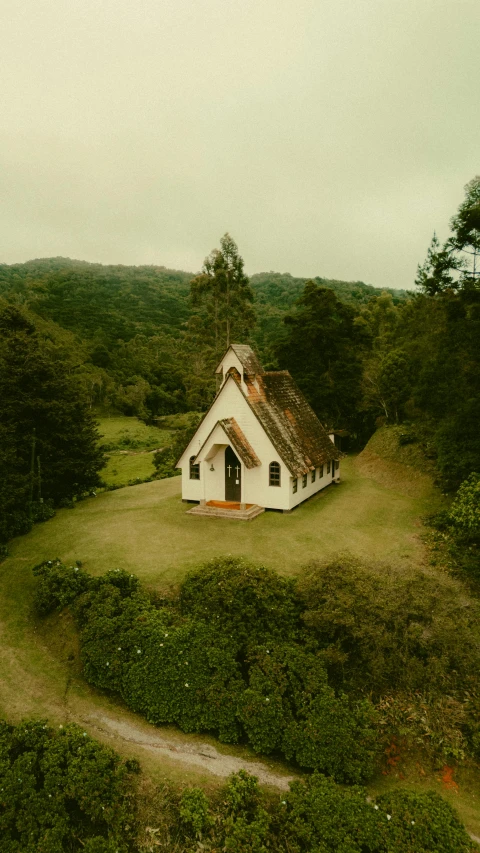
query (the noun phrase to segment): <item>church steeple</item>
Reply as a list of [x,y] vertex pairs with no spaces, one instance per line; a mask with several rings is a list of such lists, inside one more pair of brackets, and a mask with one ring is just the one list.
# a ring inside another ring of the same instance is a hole
[[252,348],[248,345],[236,344],[231,344],[224,354],[216,370],[217,382],[219,388],[221,387],[229,374],[233,374],[234,378],[241,383],[244,390],[247,391],[247,382],[252,383],[256,376],[263,374],[263,368]]

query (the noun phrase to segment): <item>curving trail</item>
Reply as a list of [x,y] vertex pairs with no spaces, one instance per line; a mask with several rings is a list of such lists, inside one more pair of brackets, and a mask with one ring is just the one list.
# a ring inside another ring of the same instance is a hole
[[262,762],[250,761],[221,753],[210,744],[202,743],[196,744],[180,742],[158,734],[156,729],[152,726],[147,730],[143,727],[133,725],[120,719],[111,717],[101,713],[91,713],[80,720],[91,729],[96,730],[104,736],[132,744],[158,756],[164,755],[176,761],[197,767],[224,778],[242,769],[256,776],[261,784],[275,787],[284,790],[288,790],[289,784],[296,777],[273,774]]

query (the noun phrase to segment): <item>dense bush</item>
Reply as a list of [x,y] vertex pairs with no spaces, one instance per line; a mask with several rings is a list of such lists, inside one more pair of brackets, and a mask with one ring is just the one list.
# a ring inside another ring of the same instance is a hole
[[223,633],[234,636],[245,648],[273,639],[285,641],[297,639],[302,625],[300,618],[302,605],[298,599],[294,579],[280,577],[276,572],[263,567],[253,565],[242,559],[218,558],[204,565],[201,570],[190,573],[181,584],[180,603],[182,613],[196,619],[213,621]]
[[104,465],[103,453],[98,446],[98,435],[94,418],[80,384],[77,368],[78,358],[73,352],[67,353],[63,341],[25,310],[0,300],[0,542],[5,543],[13,536],[26,532],[34,521],[43,521],[52,516],[52,508],[63,501],[89,492],[99,484],[99,471]]
[[[143,714],[151,723],[176,723],[185,731],[212,731],[227,743],[247,739],[256,751],[267,753],[278,751],[305,767],[321,769],[340,781],[359,782],[371,774],[377,749],[373,709],[369,701],[351,702],[328,686],[324,665],[315,648],[294,640],[302,628],[292,582],[278,578],[274,573],[227,559],[187,578],[178,602],[170,602],[170,606],[155,606],[140,588],[135,578],[119,570],[91,580],[83,571],[48,563],[36,569],[41,579],[36,605],[42,614],[71,602],[79,626],[84,675],[92,685],[119,693],[130,708]],[[206,614],[204,608],[206,599],[212,602]],[[238,589],[237,605],[232,601]]]
[[419,794],[398,790],[378,798],[376,803],[367,802],[366,792],[360,788],[345,789],[319,774],[292,783],[289,791],[278,798],[262,793],[256,778],[242,770],[230,777],[224,789],[209,798],[199,788],[159,789],[141,797],[135,780],[140,768],[135,760],[122,761],[117,754],[93,740],[79,727],[71,724],[54,730],[44,722],[25,722],[15,727],[0,721],[0,848],[3,853],[142,853],[160,848],[167,853],[197,853],[202,850],[247,853],[409,853],[469,853],[474,849],[453,808],[432,792]]
[[478,674],[480,670],[480,608],[475,600],[467,598],[463,589],[455,581],[421,572],[398,572],[387,567],[368,568],[352,558],[342,557],[325,565],[311,564],[299,580],[298,592],[304,604],[303,620],[321,647],[332,683],[352,693],[363,692],[366,685],[376,698],[394,691],[436,690],[462,696],[466,690],[478,689]]
[[291,783],[291,790],[278,801],[265,803],[254,778],[241,771],[230,778],[224,796],[216,803],[210,803],[199,789],[187,789],[181,798],[179,827],[184,851],[196,851],[200,849],[232,851],[236,853],[265,853],[270,850],[280,853],[440,853],[467,853],[475,849],[452,807],[436,794],[431,792],[419,794],[400,790],[379,797],[375,803],[367,801],[366,792],[359,788],[342,789],[330,780],[315,772],[308,780]]
[[462,484],[458,491],[450,511],[450,519],[456,533],[463,538],[469,540],[480,540],[480,474],[476,473],[472,473]]
[[2,853],[59,853],[83,851],[90,853],[131,853],[135,834],[135,806],[132,780],[126,766],[113,751],[100,745],[79,728],[71,725],[54,730],[43,722],[28,722],[15,727],[0,721],[0,846]]
[[41,616],[45,616],[70,604],[83,592],[87,590],[94,582],[92,578],[78,566],[65,567],[59,560],[55,559],[43,562],[33,568],[33,573],[39,578],[36,586],[34,603],[37,611]]

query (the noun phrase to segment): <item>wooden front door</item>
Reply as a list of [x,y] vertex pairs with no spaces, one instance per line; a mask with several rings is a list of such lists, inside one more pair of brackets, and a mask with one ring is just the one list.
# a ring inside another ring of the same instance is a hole
[[225,501],[241,502],[241,465],[239,460],[230,446],[225,449]]

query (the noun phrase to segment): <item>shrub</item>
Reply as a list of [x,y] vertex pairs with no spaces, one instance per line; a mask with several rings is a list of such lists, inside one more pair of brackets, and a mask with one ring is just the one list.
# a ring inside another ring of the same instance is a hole
[[53,505],[53,501],[41,501],[31,503],[31,516],[32,522],[37,523],[46,521],[54,517],[56,513]]
[[179,809],[179,816],[182,827],[186,836],[200,840],[205,832],[211,825],[212,821],[209,814],[209,803],[207,798],[203,791],[194,788],[184,790],[181,799]]
[[87,850],[91,853],[129,853],[132,849],[135,828],[134,791],[131,778],[125,766],[113,751],[102,746],[90,738],[78,726],[70,725],[55,731],[44,722],[23,723],[15,727],[0,721],[0,833],[2,841],[1,849],[6,853],[61,853],[65,850],[74,851]]
[[67,605],[72,603],[80,594],[92,586],[94,580],[78,566],[67,567],[56,559],[43,562],[33,568],[33,572],[39,579],[35,590],[34,605],[36,610],[40,616],[45,616],[56,610],[60,610]]
[[479,605],[473,600],[466,601],[464,591],[449,578],[441,579],[422,572],[398,575],[383,567],[373,570],[350,558],[342,558],[323,565],[312,563],[299,582],[298,590],[305,606],[303,619],[322,649],[330,678],[336,686],[349,692],[362,693],[365,687],[377,698],[390,692],[435,690],[463,697],[464,691],[477,688],[480,659]]
[[[453,808],[434,792],[416,794],[399,789],[378,798],[376,803],[367,801],[365,789],[356,787],[345,790],[323,775],[315,773],[305,780],[291,783],[290,790],[277,801],[263,799],[256,778],[243,771],[230,777],[226,789],[217,802],[208,801],[199,789],[191,789],[183,795],[180,808],[181,829],[184,840],[183,850],[219,850],[243,853],[264,853],[275,850],[279,853],[440,853],[473,853],[473,847]],[[188,847],[188,838],[195,843]]]
[[333,782],[318,774],[313,774],[307,781],[292,783],[290,793],[284,797],[284,810],[279,823],[278,834],[282,844],[280,848],[296,853],[356,853],[439,853],[469,853],[473,847],[453,808],[438,795],[432,792],[419,794],[400,790],[379,797],[375,804],[366,801],[365,791],[359,788],[339,789]]
[[243,647],[254,646],[272,639],[288,640],[296,637],[301,629],[300,617],[302,606],[297,597],[294,580],[280,577],[277,573],[262,566],[253,565],[239,558],[224,557],[213,560],[189,574],[182,583],[180,594],[180,605],[182,613],[196,619],[213,621],[219,631],[234,636]]
[[375,728],[376,716],[370,702],[350,702],[346,696],[336,696],[332,688],[328,686],[324,664],[318,656],[295,645],[281,645],[269,650],[259,649],[249,672],[249,688],[243,692],[239,702],[240,718],[252,746],[257,752],[269,753],[276,749],[305,768],[320,768],[339,781],[360,782],[371,776],[378,750],[378,736]]
[[450,519],[457,534],[463,538],[475,540],[480,538],[480,474],[476,473],[472,473],[462,484],[458,490],[457,494],[450,510]]

